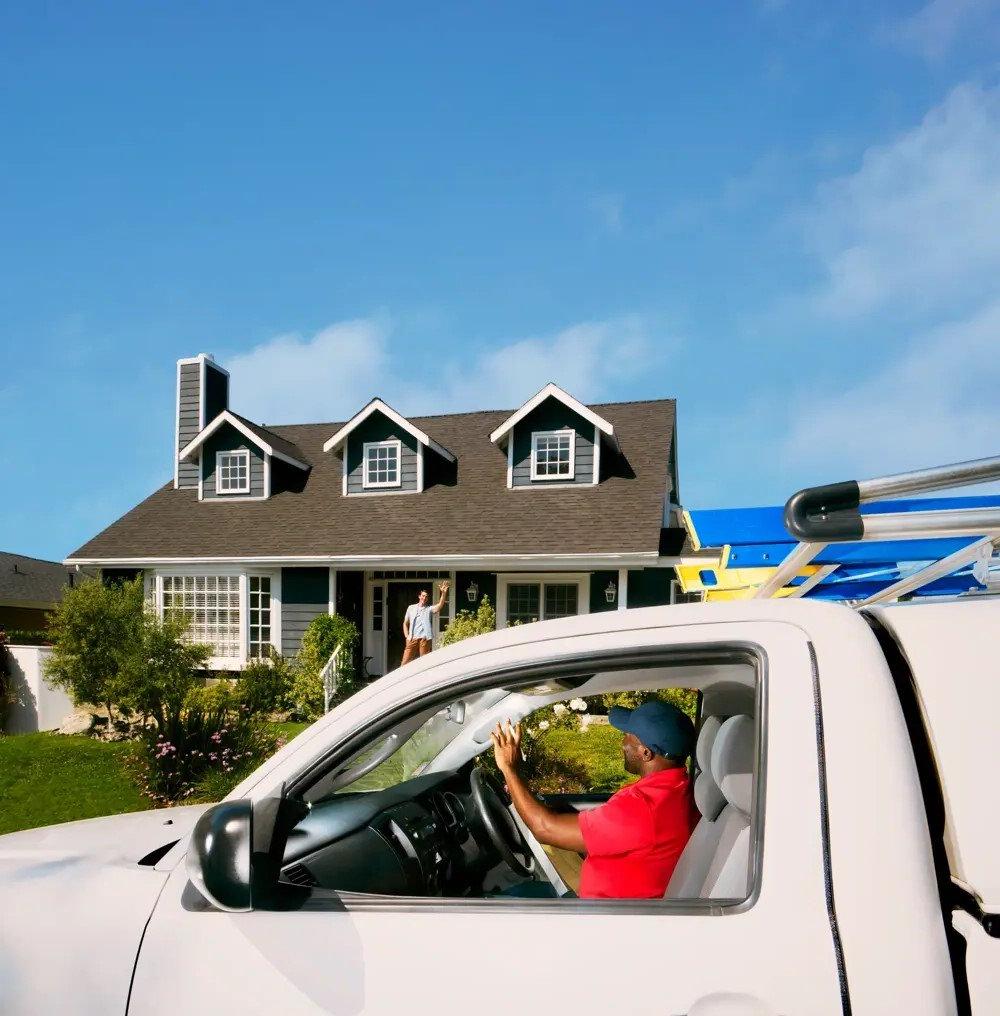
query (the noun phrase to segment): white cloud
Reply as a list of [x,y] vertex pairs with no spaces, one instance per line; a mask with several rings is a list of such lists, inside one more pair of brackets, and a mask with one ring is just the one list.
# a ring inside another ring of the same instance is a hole
[[792,406],[787,434],[778,449],[781,471],[802,476],[809,470],[809,483],[881,475],[952,462],[1000,454],[1000,418],[995,407],[1000,384],[1000,299],[965,319],[940,325],[918,336],[899,356],[846,390],[831,394],[802,394]]
[[352,320],[329,325],[308,339],[296,334],[278,335],[243,354],[228,357],[224,365],[232,372],[232,408],[260,422],[281,423],[345,420],[376,394],[404,413],[415,414],[515,407],[549,381],[554,381],[582,400],[591,402],[614,397],[618,385],[643,379],[655,365],[671,354],[678,344],[670,337],[652,335],[648,322],[638,315],[620,318],[575,324],[551,335],[511,340],[471,353],[458,342],[448,358],[438,355],[417,335],[408,335],[387,317]]
[[234,409],[260,422],[280,423],[335,420],[353,412],[374,395],[385,395],[382,382],[389,367],[388,342],[391,326],[387,318],[370,318],[340,322],[324,328],[308,339],[296,334],[279,335],[255,347],[247,353],[229,358],[223,365],[231,372],[231,403]]
[[946,56],[961,34],[970,29],[998,6],[997,0],[931,0],[911,15],[887,27],[884,34],[890,40],[905,50],[915,53],[930,62],[938,62]]
[[889,144],[868,149],[857,172],[824,185],[804,222],[807,242],[820,259],[828,278],[812,303],[821,314],[845,318],[888,309],[902,309],[908,314],[930,311],[952,312],[991,289],[1000,270],[1000,90],[965,84],[954,89],[941,104],[930,110],[921,123]]

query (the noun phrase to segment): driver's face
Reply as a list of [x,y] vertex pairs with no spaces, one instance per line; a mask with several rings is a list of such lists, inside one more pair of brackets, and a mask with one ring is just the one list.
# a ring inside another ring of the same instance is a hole
[[627,773],[635,775],[640,773],[640,760],[643,746],[636,736],[630,733],[625,733],[623,737],[622,747],[624,766]]

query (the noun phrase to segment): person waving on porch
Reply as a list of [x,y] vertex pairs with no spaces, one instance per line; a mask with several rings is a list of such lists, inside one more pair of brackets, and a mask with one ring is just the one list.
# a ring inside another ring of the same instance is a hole
[[439,614],[444,605],[451,584],[446,580],[439,585],[439,601],[433,605],[429,605],[429,593],[426,588],[419,591],[417,602],[407,608],[403,623],[403,633],[405,640],[405,647],[400,666],[404,665],[418,655],[424,656],[432,649],[433,629],[433,614]]

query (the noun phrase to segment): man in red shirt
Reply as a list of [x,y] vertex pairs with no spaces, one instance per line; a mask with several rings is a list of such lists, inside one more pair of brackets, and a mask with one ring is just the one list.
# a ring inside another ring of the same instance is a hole
[[688,716],[671,704],[654,699],[633,710],[613,707],[608,721],[623,733],[624,769],[640,778],[622,788],[600,807],[588,811],[564,813],[552,811],[535,798],[519,773],[521,727],[499,724],[492,734],[496,761],[506,781],[515,809],[533,835],[541,843],[586,854],[581,875],[579,896],[586,898],[662,898],[678,859],[693,829],[693,812],[685,763],[694,746],[694,728]]

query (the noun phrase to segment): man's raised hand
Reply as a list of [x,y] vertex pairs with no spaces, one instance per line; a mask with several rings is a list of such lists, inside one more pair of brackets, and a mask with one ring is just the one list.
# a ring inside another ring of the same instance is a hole
[[503,774],[516,770],[521,757],[521,729],[519,724],[513,724],[508,718],[506,725],[499,723],[491,734],[497,766]]

